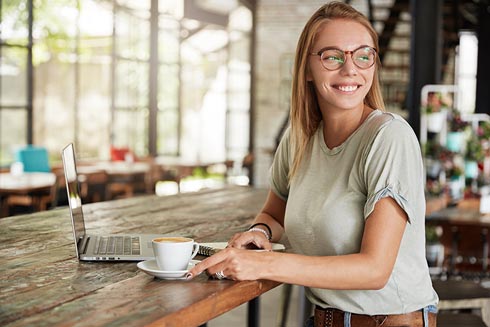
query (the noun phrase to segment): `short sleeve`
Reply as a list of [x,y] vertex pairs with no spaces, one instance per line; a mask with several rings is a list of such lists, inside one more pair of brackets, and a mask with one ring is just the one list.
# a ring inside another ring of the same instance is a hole
[[288,177],[291,160],[290,159],[290,127],[285,132],[281,140],[274,156],[273,162],[270,171],[270,182],[271,190],[279,197],[286,202],[289,194],[289,184]]
[[421,205],[425,211],[423,165],[420,145],[412,129],[408,123],[400,118],[395,118],[382,126],[374,139],[366,158],[366,163],[364,167],[364,177],[367,188],[367,200],[364,209],[364,217],[366,218],[373,212],[376,202],[386,197],[392,197],[402,209],[406,212],[409,222],[413,221],[421,211]]

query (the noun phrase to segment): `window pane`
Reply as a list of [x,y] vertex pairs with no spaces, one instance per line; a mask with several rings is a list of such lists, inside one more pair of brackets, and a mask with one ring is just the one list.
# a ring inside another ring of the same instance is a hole
[[40,63],[36,66],[34,77],[35,96],[34,101],[33,124],[34,142],[45,145],[50,152],[57,153],[67,143],[74,140],[75,132],[75,79],[76,68],[72,61],[74,56],[69,52],[58,52],[48,61]]
[[174,17],[175,18],[179,19],[183,17],[184,5],[184,1],[182,0],[171,0],[173,1],[165,0],[159,0],[159,9],[160,13],[170,15]]
[[111,114],[110,109],[111,105],[110,86],[110,63],[99,62],[98,57],[93,57],[91,62],[85,61],[80,64],[80,81],[79,85],[80,89],[77,119],[79,126],[78,130],[79,136],[79,145],[78,150],[86,156],[94,158],[109,158],[110,132],[110,124]]
[[161,111],[158,114],[158,125],[157,150],[158,154],[163,155],[177,155],[178,149],[178,114],[177,109],[173,110],[169,110]]
[[150,36],[149,13],[142,18],[127,13],[119,10],[116,17],[116,38],[115,43],[116,49],[116,53],[119,57],[144,60],[149,60],[149,42]]
[[229,112],[227,116],[227,138],[228,142],[227,144],[228,148],[227,150],[229,159],[237,160],[241,160],[248,151],[249,141],[249,112]]
[[1,31],[0,38],[10,44],[24,45],[25,47],[28,43],[28,15],[27,0],[7,1],[2,0],[1,11],[2,16],[1,19]]
[[1,47],[2,55],[0,58],[0,83],[1,87],[0,92],[0,106],[25,106],[27,103],[27,93],[26,89],[27,85],[26,75],[27,55],[27,50],[23,48],[11,47]]
[[143,107],[148,105],[148,65],[145,63],[141,63],[129,61],[117,61],[116,66],[116,82],[115,99],[116,107],[121,107],[125,108],[132,107]]
[[18,146],[26,144],[27,136],[27,109],[11,109],[3,108],[0,112],[0,166],[9,166],[14,160],[14,148]]
[[137,156],[146,156],[148,153],[147,149],[148,145],[148,131],[149,111],[146,107],[142,109],[128,110],[116,110],[114,117],[113,132],[114,130],[114,140],[113,145],[117,147],[128,147],[135,152]]
[[179,65],[161,65],[160,69],[159,80],[159,102],[158,106],[160,110],[166,110],[166,109],[178,107],[179,85]]
[[161,17],[159,23],[160,27],[159,36],[159,45],[160,61],[167,63],[179,63],[179,43],[180,27],[178,22],[172,19]]
[[122,6],[132,9],[141,10],[150,10],[151,2],[150,0],[117,0],[117,3]]

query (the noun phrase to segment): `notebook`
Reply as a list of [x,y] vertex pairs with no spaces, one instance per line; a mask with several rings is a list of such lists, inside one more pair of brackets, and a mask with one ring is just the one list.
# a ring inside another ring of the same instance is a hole
[[76,252],[78,259],[82,261],[138,261],[154,259],[154,254],[152,249],[151,240],[157,237],[161,237],[164,235],[143,234],[90,235],[86,233],[81,197],[79,191],[80,188],[77,174],[75,153],[73,144],[68,144],[62,151],[62,157],[71,219],[72,223]]
[[[227,247],[227,242],[210,242],[208,243],[200,243],[200,248],[199,246],[198,254],[206,256],[210,256],[218,252],[223,249]],[[277,243],[273,243],[272,246],[272,250],[275,251],[283,251],[285,250],[285,246],[283,244]],[[257,249],[254,251],[262,251],[261,249]]]

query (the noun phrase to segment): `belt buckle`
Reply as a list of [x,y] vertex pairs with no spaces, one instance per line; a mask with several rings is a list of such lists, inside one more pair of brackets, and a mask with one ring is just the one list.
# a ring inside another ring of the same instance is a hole
[[376,322],[376,326],[379,327],[383,326],[383,325],[386,321],[388,317],[387,315],[377,315],[375,316],[371,316],[372,319]]

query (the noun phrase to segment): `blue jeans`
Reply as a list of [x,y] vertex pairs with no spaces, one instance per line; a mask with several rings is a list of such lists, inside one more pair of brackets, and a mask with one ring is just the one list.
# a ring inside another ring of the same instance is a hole
[[[423,311],[424,321],[424,326],[422,327],[429,327],[428,316],[429,313],[437,313],[437,307],[432,305],[430,305],[420,310]],[[344,327],[359,327],[357,326],[351,326],[350,321],[350,313],[346,313],[344,317]],[[314,317],[310,317],[305,323],[304,327],[314,327]]]

